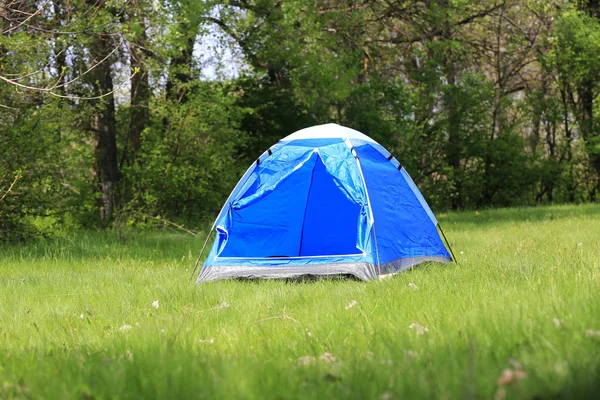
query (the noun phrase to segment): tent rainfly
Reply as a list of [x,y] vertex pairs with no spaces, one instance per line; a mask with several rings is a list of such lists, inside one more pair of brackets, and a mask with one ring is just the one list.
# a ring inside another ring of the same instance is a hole
[[365,281],[400,271],[426,261],[450,262],[453,258],[448,252],[437,230],[439,226],[433,213],[407,172],[391,154],[371,138],[355,130],[334,124],[326,124],[303,129],[286,137],[263,153],[250,167],[233,190],[213,225],[216,235],[208,256],[196,279],[198,283],[230,278],[287,278],[305,275],[329,275],[350,274]]

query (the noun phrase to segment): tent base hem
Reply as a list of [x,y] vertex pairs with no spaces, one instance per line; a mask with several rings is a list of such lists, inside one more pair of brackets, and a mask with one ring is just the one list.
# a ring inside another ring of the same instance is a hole
[[443,256],[421,256],[417,257],[402,258],[383,264],[379,267],[375,264],[360,262],[305,265],[291,266],[249,266],[245,265],[217,266],[205,266],[201,271],[195,283],[200,283],[228,279],[244,278],[249,279],[271,279],[294,278],[308,275],[323,276],[351,275],[362,280],[375,280],[381,275],[393,274],[410,268],[424,262],[435,262],[448,263],[452,260]]

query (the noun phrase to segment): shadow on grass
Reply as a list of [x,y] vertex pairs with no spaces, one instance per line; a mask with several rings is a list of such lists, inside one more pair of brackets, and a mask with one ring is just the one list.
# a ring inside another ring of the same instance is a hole
[[[263,284],[266,282],[281,282],[292,285],[313,284],[325,282],[350,282],[363,283],[367,282],[351,274],[317,275],[306,274],[295,277],[287,278],[263,278],[241,277],[226,279],[231,282],[238,282],[250,285],[258,285]],[[393,279],[400,275],[411,274],[416,269],[424,271],[431,271],[438,268],[447,268],[448,265],[457,265],[453,263],[445,264],[434,262],[424,262],[422,263],[401,271],[395,273],[387,279]],[[199,283],[202,284],[209,284],[223,281],[215,281],[213,282]],[[380,280],[376,279],[370,282],[375,282]]]
[[576,381],[566,385],[559,391],[549,391],[545,393],[539,393],[531,397],[532,400],[545,400],[590,399],[590,400],[599,398],[600,390],[600,374],[588,371],[582,371],[582,378]]
[[231,281],[240,282],[251,285],[257,285],[267,281],[282,282],[292,285],[307,284],[312,284],[322,282],[340,281],[355,282],[363,282],[362,280],[353,275],[349,274],[323,275],[314,275],[306,274],[295,277],[287,278],[258,278],[240,277],[231,279]]

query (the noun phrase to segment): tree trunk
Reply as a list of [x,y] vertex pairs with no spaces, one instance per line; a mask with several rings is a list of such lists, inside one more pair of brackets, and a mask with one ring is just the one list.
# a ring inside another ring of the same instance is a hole
[[131,102],[130,117],[129,134],[128,132],[130,150],[134,157],[141,149],[142,143],[142,133],[149,123],[149,101],[151,94],[148,78],[148,73],[144,59],[144,52],[138,45],[139,42],[144,43],[146,38],[145,31],[141,38],[130,46],[131,52],[130,57],[130,61],[132,72],[136,72],[133,76],[131,82]]
[[[452,46],[448,46],[445,51],[445,56],[443,61],[443,71],[447,82],[448,88],[444,95],[444,105],[446,109],[447,117],[447,125],[448,139],[446,149],[446,157],[448,165],[452,168],[454,191],[451,202],[452,209],[457,209],[463,206],[461,193],[462,185],[462,178],[460,174],[461,147],[460,132],[460,122],[461,116],[458,108],[459,100],[457,94],[457,75],[455,55]],[[447,41],[451,41],[453,36],[451,23],[447,20],[443,22],[442,33],[443,40]],[[440,6],[447,10],[450,6],[448,0],[442,0]]]
[[600,0],[583,0],[580,5],[579,8],[593,17],[600,18]]
[[[87,77],[93,89],[95,95],[105,95],[101,98],[92,101],[94,108],[91,124],[92,129],[95,135],[95,145],[94,154],[95,158],[94,171],[100,193],[100,218],[106,224],[111,220],[118,205],[117,189],[119,176],[117,153],[115,110],[113,91],[113,83],[110,60],[106,60],[94,68]],[[89,46],[90,61],[92,65],[106,57],[113,49],[112,36],[104,35],[97,35],[94,42]]]
[[[101,196],[100,201],[100,217],[104,222],[108,222],[112,219],[117,203],[117,188],[119,175],[117,161],[117,151],[115,129],[114,106],[112,95],[108,95],[106,101],[97,105],[97,110],[93,117],[92,126],[96,136],[95,154],[95,173],[98,183]],[[104,81],[99,85],[112,90],[112,79],[109,78],[110,82]]]
[[456,81],[456,71],[454,63],[451,56],[447,60],[447,65],[445,66],[447,83],[450,89],[446,92],[444,101],[447,113],[447,128],[448,132],[447,153],[447,161],[453,172],[453,181],[455,190],[455,194],[452,198],[452,209],[458,209],[462,207],[462,198],[461,194],[462,182],[460,175],[461,146],[460,133],[460,115],[457,109],[458,103]]
[[574,194],[575,186],[573,180],[573,164],[571,163],[572,157],[572,133],[569,122],[570,118],[569,113],[569,92],[570,90],[566,83],[559,81],[563,113],[563,120],[565,136],[565,143],[564,149],[559,159],[559,163],[566,161],[569,165],[569,183],[567,184],[567,188],[569,195],[569,202],[574,202],[575,198]]
[[175,100],[182,104],[187,101],[187,89],[182,89],[178,90],[177,85],[190,82],[192,78],[191,68],[192,64],[194,46],[198,30],[198,26],[191,26],[186,22],[179,23],[179,29],[182,33],[185,44],[183,48],[171,61],[169,68],[169,73],[166,85],[166,95],[168,100]]
[[[599,134],[595,131],[595,124],[593,112],[594,104],[594,100],[596,96],[594,89],[598,80],[597,76],[590,77],[583,81],[578,91],[580,106],[581,119],[580,123],[580,127],[584,141],[588,146],[590,141]],[[590,191],[591,200],[596,202],[596,193],[600,188],[600,155],[594,152],[590,152],[590,162],[592,167],[596,173],[596,182],[595,187]],[[600,24],[600,0],[585,0],[580,3],[579,7],[582,11],[595,18]]]
[[593,89],[594,81],[585,80],[579,90],[580,109],[581,115],[580,127],[583,138],[587,141],[594,133],[593,108],[594,94]]

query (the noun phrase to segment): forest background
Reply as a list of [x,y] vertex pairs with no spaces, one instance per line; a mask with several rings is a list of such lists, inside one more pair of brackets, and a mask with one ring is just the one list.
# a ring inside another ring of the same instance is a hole
[[381,0],[342,1],[274,0],[197,1],[193,0],[0,0],[0,241],[62,234],[83,228],[144,227],[165,223],[194,228],[214,217],[242,172],[269,146],[298,129],[331,121],[363,131],[389,149],[407,169],[434,210],[598,201],[600,187],[600,0],[427,0],[423,1]]

